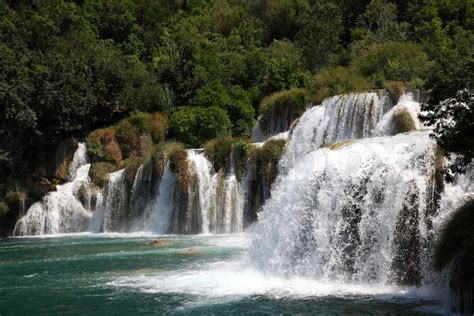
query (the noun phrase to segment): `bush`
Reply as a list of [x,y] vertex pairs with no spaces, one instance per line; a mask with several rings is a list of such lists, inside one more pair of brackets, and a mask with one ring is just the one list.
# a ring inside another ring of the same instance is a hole
[[231,125],[230,120],[227,114],[224,110],[214,107],[207,108],[197,107],[183,107],[171,115],[169,125],[169,135],[179,141],[187,144],[193,147],[198,147],[205,142],[210,139],[229,134],[229,130]]
[[122,159],[122,155],[120,147],[116,139],[115,134],[115,130],[112,128],[108,128],[104,129],[100,129],[93,132],[89,135],[86,141],[89,156],[91,157],[93,161],[104,161],[113,163],[118,164]]
[[352,69],[344,67],[335,67],[333,68],[326,68],[313,77],[310,87],[310,89],[314,96],[316,103],[319,103],[326,98],[336,95],[355,92],[365,91],[369,89],[369,85],[366,79]]
[[423,84],[423,80],[426,76],[430,67],[430,64],[427,56],[419,45],[412,43],[387,42],[381,44],[375,45],[370,48],[365,55],[359,57],[353,63],[353,67],[362,75],[370,78],[371,82],[378,88],[382,88],[386,80],[409,82],[414,82],[418,85]]
[[217,81],[209,83],[197,90],[195,97],[190,102],[191,106],[207,108],[212,107],[220,108],[226,111],[229,116],[233,120],[232,131],[232,135],[237,136],[250,136],[255,120],[254,121],[255,112],[251,102],[250,94],[237,85],[226,87]]
[[129,119],[123,119],[115,125],[115,135],[118,143],[121,149],[122,155],[123,153],[123,158],[129,158],[135,156],[139,148],[140,139],[140,135],[138,130],[136,126],[132,125]]

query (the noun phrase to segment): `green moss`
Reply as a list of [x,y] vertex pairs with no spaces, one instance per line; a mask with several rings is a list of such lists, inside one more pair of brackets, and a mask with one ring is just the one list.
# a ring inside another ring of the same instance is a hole
[[114,172],[118,170],[117,166],[113,164],[104,162],[100,162],[96,163],[93,163],[90,168],[89,173],[92,183],[102,188],[109,179],[109,173]]
[[292,120],[299,118],[304,112],[309,101],[308,92],[304,89],[297,88],[278,92],[264,98],[259,105],[259,114],[261,115],[260,124],[262,128],[266,128],[274,116],[282,116],[286,113]]

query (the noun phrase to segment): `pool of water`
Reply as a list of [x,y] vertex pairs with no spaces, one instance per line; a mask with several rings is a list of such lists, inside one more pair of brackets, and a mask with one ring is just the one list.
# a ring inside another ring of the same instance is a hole
[[[442,313],[441,306],[428,291],[373,285],[324,283],[301,278],[282,278],[255,271],[246,259],[246,253],[250,242],[247,234],[208,236],[154,236],[143,234],[81,234],[42,238],[0,239],[0,315],[49,314],[74,315],[81,314],[119,315],[140,314],[171,314],[186,315],[233,314],[268,315],[273,314],[362,315],[429,315]],[[157,245],[147,245],[150,241],[158,238],[162,241]]]

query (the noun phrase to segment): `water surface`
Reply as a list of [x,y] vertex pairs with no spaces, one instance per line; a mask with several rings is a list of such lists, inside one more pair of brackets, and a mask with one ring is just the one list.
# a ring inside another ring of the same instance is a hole
[[[180,315],[239,314],[259,315],[282,314],[355,315],[431,315],[439,310],[438,302],[422,291],[376,286],[319,283],[313,280],[293,278],[286,279],[260,273],[252,269],[245,258],[249,243],[248,235],[199,236],[163,236],[159,237],[140,234],[112,234],[104,235],[81,234],[42,238],[0,239],[0,315],[47,314],[75,315],[82,314],[101,314],[118,315],[141,314],[176,314]],[[146,245],[156,237],[164,243],[158,247]]]

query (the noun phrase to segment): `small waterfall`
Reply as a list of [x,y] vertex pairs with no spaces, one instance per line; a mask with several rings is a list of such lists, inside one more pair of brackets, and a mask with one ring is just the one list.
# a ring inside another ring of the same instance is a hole
[[74,177],[70,182],[57,186],[55,191],[49,193],[43,200],[32,205],[28,210],[26,215],[18,221],[14,229],[13,236],[19,236],[38,235],[49,234],[79,232],[87,229],[92,214],[89,207],[91,198],[90,189],[90,180],[88,175],[90,166],[85,155],[85,146],[81,143],[75,153],[74,158],[69,170],[69,175]]
[[435,160],[434,141],[429,138],[429,132],[415,132],[390,137],[363,139],[336,150],[321,148],[307,154],[296,163],[291,173],[299,176],[296,182],[290,175],[281,178],[273,190],[271,199],[266,203],[259,217],[251,251],[251,259],[261,269],[284,275],[298,275],[328,281],[411,284],[419,284],[426,278],[428,251],[426,246],[431,236],[430,223],[431,211],[428,206],[428,193],[431,189]]
[[88,162],[86,145],[83,143],[79,143],[77,148],[74,154],[73,159],[69,167],[68,174],[68,180],[71,181],[76,177],[77,170]]
[[138,229],[142,229],[154,232],[155,233],[164,234],[168,232],[171,222],[174,200],[174,195],[177,185],[177,179],[175,174],[171,170],[168,162],[164,169],[163,174],[157,181],[156,188],[152,199],[146,207],[144,218]]
[[125,168],[108,175],[110,176],[104,190],[104,198],[103,203],[105,211],[104,222],[103,227],[104,231],[109,232],[125,231],[128,223],[128,197]]
[[133,220],[141,217],[146,207],[150,201],[153,195],[154,184],[153,175],[153,168],[151,164],[141,164],[136,173],[131,191],[130,198],[130,220],[133,221]]

